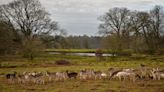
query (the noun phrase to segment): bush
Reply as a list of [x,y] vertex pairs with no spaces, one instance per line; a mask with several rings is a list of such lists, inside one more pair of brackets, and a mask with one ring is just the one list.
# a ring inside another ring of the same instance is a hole
[[101,49],[97,49],[95,53],[95,57],[96,56],[98,61],[101,61],[102,59],[103,51]]
[[121,56],[131,56],[133,52],[132,50],[124,50],[116,53],[118,54],[116,55]]
[[31,40],[26,40],[24,43],[20,52],[21,55],[25,58],[32,60],[37,56],[41,54],[43,52],[41,51],[43,48],[43,46],[40,40],[36,39],[29,39]]
[[160,49],[156,51],[156,54],[159,55],[164,55],[164,49]]
[[59,60],[55,62],[57,65],[70,65],[70,62],[65,60]]
[[155,50],[151,49],[147,50],[145,50],[144,49],[143,54],[153,55],[155,52]]
[[130,58],[133,60],[141,60],[146,59],[147,56],[146,55],[138,54],[133,54]]

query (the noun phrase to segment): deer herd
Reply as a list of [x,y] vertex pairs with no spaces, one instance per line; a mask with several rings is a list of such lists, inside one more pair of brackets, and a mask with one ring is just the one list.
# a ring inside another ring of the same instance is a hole
[[50,83],[48,82],[62,81],[70,79],[85,80],[99,80],[103,79],[114,80],[118,80],[122,81],[127,80],[133,81],[142,80],[159,80],[164,79],[164,70],[158,68],[154,68],[142,67],[140,68],[135,69],[133,68],[122,69],[118,68],[108,68],[108,70],[104,71],[96,71],[93,69],[85,69],[81,70],[78,72],[71,72],[67,71],[63,72],[48,72],[50,71],[42,72],[29,72],[17,73],[17,72],[6,74],[5,76],[8,81],[16,82],[21,83],[28,83],[41,84]]

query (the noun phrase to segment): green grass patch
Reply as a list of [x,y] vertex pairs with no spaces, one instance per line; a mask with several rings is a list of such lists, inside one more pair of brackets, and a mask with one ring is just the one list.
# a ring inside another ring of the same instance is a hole
[[[96,49],[47,49],[43,51],[48,52],[53,52],[66,53],[95,53],[96,51]],[[102,49],[102,52],[105,53],[111,53],[111,50]]]

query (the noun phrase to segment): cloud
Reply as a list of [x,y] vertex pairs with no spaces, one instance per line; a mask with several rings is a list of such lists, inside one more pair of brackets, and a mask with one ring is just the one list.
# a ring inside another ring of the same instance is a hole
[[[96,19],[101,15],[102,15],[106,12],[111,8],[116,7],[126,7],[133,10],[149,10],[155,5],[163,5],[164,7],[164,0],[40,0],[42,4],[46,9],[46,10],[50,12],[52,19],[58,21],[62,28],[65,28],[68,32],[68,34],[82,34],[95,35],[95,34],[98,30],[97,28],[99,24],[99,21]],[[0,4],[7,3],[13,0],[0,0]]]
[[6,4],[14,0],[0,0],[0,4]]

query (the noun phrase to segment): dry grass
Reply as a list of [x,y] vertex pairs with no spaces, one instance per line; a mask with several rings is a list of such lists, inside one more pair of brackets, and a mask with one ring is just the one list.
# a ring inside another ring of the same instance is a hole
[[[85,57],[75,56],[55,55],[44,55],[42,56],[37,58],[33,61],[29,61],[25,59],[18,57],[1,57],[0,59],[0,63],[1,67],[0,70],[0,74],[13,72],[14,71],[21,73],[25,71],[44,71],[42,72],[49,71],[64,71],[68,70],[73,71],[79,71],[86,68],[105,71],[110,67],[126,68],[128,67],[133,68],[137,68],[142,64],[146,65],[148,67],[159,67],[164,68],[164,56],[151,56],[137,59],[129,57],[125,57],[111,58],[107,58],[101,62],[96,61],[96,57]],[[164,80],[158,81],[148,80],[150,81],[139,81],[135,82],[127,81],[107,80],[88,80],[84,81],[80,80],[73,80],[59,81],[51,83],[46,83],[45,85],[29,84],[8,83],[8,82],[4,77],[0,77],[0,92],[164,92]],[[64,60],[62,59],[70,61],[71,65],[57,65],[56,66],[55,61],[60,60]],[[11,66],[15,66],[16,67],[11,67]]]
[[101,80],[88,80],[84,81],[78,80],[71,80],[61,81],[50,83],[46,83],[45,85],[27,84],[16,84],[18,83],[10,84],[6,82],[8,81],[0,79],[0,83],[1,82],[0,86],[1,92],[163,92],[164,90],[164,80],[160,81],[138,81],[134,83],[135,82],[125,81],[119,81]]

